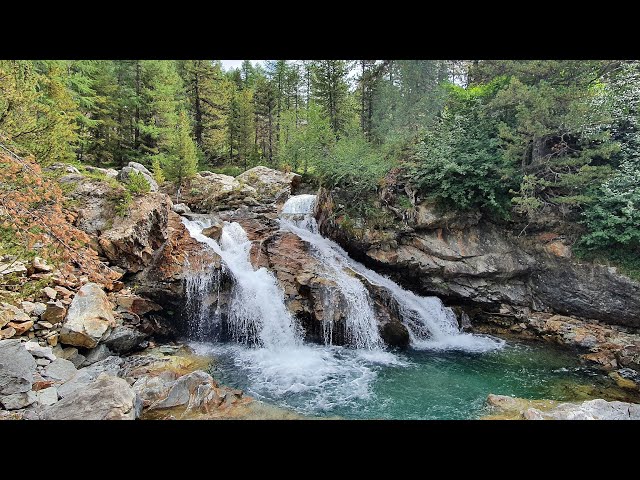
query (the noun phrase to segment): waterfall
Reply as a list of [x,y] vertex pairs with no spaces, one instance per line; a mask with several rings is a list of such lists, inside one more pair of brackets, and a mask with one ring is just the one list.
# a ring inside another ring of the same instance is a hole
[[313,214],[316,199],[316,195],[300,195],[290,197],[283,207],[280,220],[281,228],[297,235],[312,246],[312,252],[326,267],[328,277],[337,282],[348,303],[347,324],[357,339],[367,338],[363,346],[367,348],[377,347],[381,344],[371,300],[368,290],[354,274],[359,274],[373,284],[387,289],[398,303],[402,320],[409,332],[412,347],[430,349],[458,349],[474,351],[483,351],[501,346],[503,342],[486,337],[473,335],[460,332],[455,314],[436,297],[423,297],[404,289],[390,279],[371,270],[353,259],[336,243],[320,235]]
[[[193,238],[206,245],[221,257],[227,271],[233,278],[233,288],[228,308],[228,323],[230,334],[236,341],[249,345],[259,346],[274,350],[284,349],[300,345],[302,336],[298,326],[284,303],[284,296],[273,274],[265,268],[254,269],[249,260],[251,244],[243,228],[237,222],[225,223],[219,243],[202,234],[202,230],[210,226],[206,221],[182,219],[184,224]],[[199,289],[204,282],[192,282]]]
[[[187,322],[189,329],[189,335],[196,340],[204,340],[210,337],[215,326],[219,324],[220,308],[219,310],[221,272],[213,268],[208,268],[201,266],[199,270],[195,265],[191,265],[187,258],[186,271],[184,277],[184,285],[186,296],[186,310],[188,314]],[[215,293],[215,297],[211,294]]]

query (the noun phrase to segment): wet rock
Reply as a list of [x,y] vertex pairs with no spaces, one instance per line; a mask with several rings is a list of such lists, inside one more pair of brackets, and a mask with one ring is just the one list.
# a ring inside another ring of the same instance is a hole
[[19,340],[14,339],[0,341],[0,396],[9,395],[16,393],[23,393],[31,390],[36,370],[36,363],[33,357],[24,347]]
[[141,343],[145,339],[146,335],[134,329],[122,326],[117,326],[104,341],[104,344],[111,350],[120,354],[128,353],[135,350],[139,349]]
[[221,222],[217,222],[212,225],[202,230],[202,234],[214,240],[219,241],[222,233],[223,226]]
[[56,387],[50,387],[37,391],[37,400],[39,404],[44,406],[48,406],[52,405],[58,401],[58,395]]
[[67,382],[75,376],[77,372],[77,368],[71,361],[61,358],[57,358],[44,369],[44,376],[55,381],[56,382],[61,384]]
[[41,419],[52,420],[135,420],[140,414],[143,403],[125,380],[104,373],[83,388],[74,391],[53,405],[44,409],[41,415]]
[[0,396],[0,404],[7,410],[16,410],[24,408],[34,403],[37,399],[36,393],[32,391],[25,392],[15,393],[8,395]]
[[99,344],[98,346],[88,352],[82,366],[88,366],[105,359],[113,355],[113,354],[105,344]]
[[524,419],[547,420],[640,420],[640,405],[630,403],[615,401],[609,402],[602,399],[596,399],[577,404],[575,403],[563,403],[552,409],[547,411],[542,411],[532,408],[528,409],[524,415]]
[[386,344],[393,347],[406,348],[409,346],[410,340],[409,333],[406,327],[401,322],[390,322],[385,324],[380,333],[383,339]]
[[115,325],[115,321],[110,302],[101,287],[94,283],[86,283],[77,293],[72,302],[60,333],[60,341],[66,344],[93,349],[103,337],[104,338]]

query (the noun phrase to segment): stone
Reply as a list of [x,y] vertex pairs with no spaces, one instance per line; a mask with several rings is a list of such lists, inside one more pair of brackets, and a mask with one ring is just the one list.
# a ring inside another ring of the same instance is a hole
[[59,387],[58,388],[59,397],[65,397],[78,389],[82,389],[83,388],[97,378],[100,374],[105,373],[110,375],[117,376],[120,374],[123,361],[120,357],[115,356],[111,356],[103,360],[96,362],[88,367],[82,368],[68,381]]
[[53,353],[51,347],[46,347],[40,346],[37,342],[29,341],[25,343],[24,342],[24,346],[28,352],[35,357],[40,358],[45,358],[51,361],[57,360],[56,357]]
[[164,409],[179,406],[188,405],[191,398],[196,392],[199,386],[204,385],[209,385],[214,386],[213,378],[208,373],[198,370],[178,378],[172,385],[166,398],[151,405],[150,409]]
[[81,389],[77,389],[51,406],[44,409],[39,418],[47,420],[133,420],[139,417],[142,409],[142,401],[125,380],[108,374],[103,373],[94,380]]
[[214,240],[219,241],[222,233],[223,225],[219,222],[217,222],[212,225],[202,230],[202,234]]
[[0,307],[0,328],[10,322],[18,323],[30,321],[30,316],[21,309],[12,305],[6,303],[2,303]]
[[179,204],[175,204],[172,206],[172,210],[176,213],[181,215],[187,213],[191,212],[191,210],[186,204],[182,203],[177,203]]
[[145,339],[146,335],[134,329],[123,326],[117,326],[104,341],[104,344],[111,350],[119,354],[129,353],[139,348],[141,342]]
[[27,332],[33,327],[34,323],[32,320],[21,323],[11,322],[7,323],[7,327],[12,328],[15,330],[15,335],[22,335]]
[[82,365],[83,367],[88,366],[105,359],[113,354],[105,344],[99,344],[98,346],[92,349],[88,352]]
[[70,306],[64,323],[60,332],[60,341],[65,344],[88,348],[94,348],[100,340],[107,336],[111,328],[116,326],[111,304],[101,287],[94,283],[87,283],[77,292]]
[[66,314],[67,310],[65,306],[59,301],[51,301],[46,304],[46,308],[44,312],[41,316],[41,319],[54,325],[62,322]]
[[47,286],[48,287],[44,287],[42,291],[49,299],[54,300],[55,300],[57,295],[57,291],[56,290],[52,288]]
[[78,169],[72,165],[60,162],[56,162],[47,167],[47,170],[51,170],[53,171],[60,170],[67,173],[73,173],[77,174],[80,173]]
[[53,328],[53,324],[52,324],[49,322],[44,321],[40,321],[37,325],[44,329],[49,329]]
[[87,165],[85,167],[87,171],[99,173],[104,175],[107,177],[116,178],[118,174],[118,171],[112,168],[106,169]]
[[50,387],[37,391],[37,400],[40,405],[44,406],[48,406],[52,405],[58,401],[58,395],[56,387]]
[[136,380],[132,387],[135,392],[139,395],[143,403],[143,407],[148,407],[154,403],[159,401],[167,397],[172,382],[168,382],[159,376],[142,376]]
[[8,327],[1,330],[0,331],[0,340],[12,338],[16,333],[16,331],[13,327]]
[[406,348],[409,346],[410,340],[409,333],[406,327],[401,322],[387,322],[381,330],[381,336],[386,344],[393,347]]
[[34,358],[24,347],[19,340],[14,339],[0,341],[0,395],[10,395],[16,393],[21,393],[30,391],[34,380],[34,375],[36,371],[36,364]]
[[268,201],[285,200],[301,182],[302,177],[292,172],[287,173],[262,166],[257,166],[237,176],[236,180],[240,182],[251,186],[256,189],[258,195],[256,198],[262,202]]
[[36,364],[39,366],[46,366],[50,364],[51,362],[51,361],[45,358],[39,358],[37,359],[36,360]]
[[35,303],[27,301],[22,301],[21,304],[22,309],[27,315],[31,315],[33,311],[34,311],[36,307]]
[[47,304],[40,302],[35,302],[34,304],[35,306],[31,313],[36,316],[41,317],[45,312],[47,308]]
[[74,377],[77,373],[77,369],[71,361],[62,358],[58,358],[45,368],[44,376],[60,383],[65,383]]
[[27,267],[22,262],[14,261],[16,262],[0,263],[0,276],[15,274],[19,276],[25,276],[27,273]]
[[11,395],[0,396],[0,404],[7,410],[15,410],[24,408],[34,403],[37,399],[36,393],[32,391],[24,392],[9,394]]
[[116,295],[116,302],[118,306],[127,311],[139,315],[144,315],[150,312],[162,310],[162,307],[150,300],[136,295]]
[[639,390],[639,384],[631,378],[627,378],[621,375],[618,370],[614,372],[610,372],[609,375],[616,383],[620,388],[631,390]]
[[54,268],[49,265],[48,265],[46,261],[40,257],[35,256],[32,262],[32,265],[35,271],[38,272],[51,272]]
[[54,347],[58,345],[59,334],[58,333],[54,333],[53,335],[47,337],[46,339],[48,344],[52,347]]
[[542,411],[534,409],[529,409],[525,418],[530,419],[576,420],[640,420],[640,405],[617,401],[608,402],[602,399],[597,399],[578,403],[563,403],[552,409],[547,411]]
[[64,297],[68,297],[73,296],[74,293],[68,289],[62,286],[58,285],[53,288],[61,295]]

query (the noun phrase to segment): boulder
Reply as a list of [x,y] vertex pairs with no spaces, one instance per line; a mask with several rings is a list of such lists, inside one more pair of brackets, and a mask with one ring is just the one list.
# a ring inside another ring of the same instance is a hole
[[95,348],[99,341],[108,335],[111,328],[116,326],[111,304],[101,287],[94,283],[87,283],[77,292],[71,304],[64,323],[60,333],[60,341],[66,344],[88,348]]
[[107,169],[91,166],[85,166],[86,170],[90,172],[94,172],[102,174],[106,176],[107,177],[116,178],[118,174],[118,171],[112,168]]
[[16,410],[24,408],[34,403],[37,399],[36,393],[32,391],[16,393],[8,395],[0,396],[0,404],[7,410]]
[[256,189],[242,182],[231,176],[211,173],[206,175],[199,173],[192,178],[190,184],[190,189],[182,193],[183,200],[192,210],[204,213],[215,211],[233,209],[246,204],[245,200],[247,197],[252,198],[257,195]]
[[84,367],[91,365],[95,363],[103,360],[113,355],[113,354],[105,344],[99,344],[98,346],[92,349],[88,352],[82,365]]
[[162,310],[162,307],[150,300],[136,295],[116,295],[116,304],[123,310],[139,315],[144,315],[150,312]]
[[58,393],[56,387],[50,387],[37,391],[37,400],[40,405],[44,406],[48,406],[52,405],[58,401]]
[[40,346],[37,342],[33,341],[27,341],[24,345],[27,351],[33,356],[37,358],[45,358],[52,361],[56,360],[56,356],[53,353],[51,347],[46,347]]
[[277,201],[285,201],[296,187],[301,183],[302,176],[292,172],[287,173],[262,166],[257,166],[237,176],[236,180],[255,188],[257,192],[257,199],[263,203]]
[[22,323],[13,322],[9,322],[7,325],[8,328],[13,328],[15,331],[15,335],[22,335],[24,334],[32,328],[34,324],[34,322],[30,320]]
[[124,354],[139,349],[140,345],[146,337],[146,335],[134,329],[123,326],[119,326],[114,329],[104,341],[104,343],[110,350],[120,354]]
[[546,411],[530,408],[524,412],[524,418],[530,420],[640,420],[640,405],[617,401],[606,401],[602,399],[596,399],[579,403],[563,403],[550,410]]
[[49,301],[46,305],[45,310],[41,316],[42,320],[46,321],[54,325],[63,321],[67,311],[66,307],[59,301]]
[[27,273],[27,268],[24,263],[17,261],[11,261],[7,262],[0,262],[0,276],[14,274],[18,276],[25,276]]
[[47,264],[46,260],[36,256],[33,260],[32,263],[33,269],[37,272],[51,272],[54,268]]
[[190,213],[192,211],[191,210],[186,204],[182,203],[177,203],[179,204],[175,204],[172,206],[172,210],[176,213],[182,215],[186,213]]
[[138,378],[131,388],[139,395],[145,408],[167,397],[172,382],[168,382],[160,376],[147,376],[149,375]]
[[77,367],[70,361],[62,358],[58,358],[44,368],[44,376],[52,380],[57,383],[63,384],[73,378],[77,372]]
[[214,222],[211,226],[207,227],[202,230],[202,234],[216,241],[219,241],[222,234],[223,226],[222,222]]
[[84,388],[76,390],[60,400],[53,405],[44,409],[40,417],[47,420],[133,420],[139,417],[142,407],[142,402],[138,396],[124,379],[103,373],[96,379],[88,384]]
[[164,245],[168,238],[167,230],[169,213],[174,214],[171,210],[171,201],[167,195],[160,193],[154,193],[135,198],[130,210],[130,214],[125,217],[112,217],[112,223],[111,228],[105,229],[100,236],[98,242],[104,256],[113,264],[130,272],[138,272],[150,265],[157,250]]
[[0,341],[0,396],[8,395],[27,392],[31,390],[36,370],[36,363],[33,357],[24,347],[19,340],[14,339]]
[[72,378],[58,388],[58,392],[61,397],[65,397],[78,389],[81,389],[96,379],[100,374],[105,373],[116,377],[120,374],[123,361],[120,357],[115,356],[111,356],[103,360],[96,362],[89,366],[78,370]]
[[199,386],[208,386],[212,387],[216,386],[212,376],[202,370],[198,370],[186,375],[182,376],[175,381],[171,387],[166,398],[151,405],[150,409],[164,409],[179,406],[187,406],[192,398],[197,394]]
[[12,305],[3,302],[0,306],[0,327],[2,327],[10,322],[17,323],[26,322],[30,321],[30,316],[23,310],[19,308]]

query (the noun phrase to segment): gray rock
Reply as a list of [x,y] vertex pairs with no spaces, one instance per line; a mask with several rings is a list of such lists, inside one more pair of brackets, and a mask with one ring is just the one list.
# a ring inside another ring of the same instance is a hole
[[25,276],[27,272],[27,269],[23,262],[14,262],[0,263],[0,276],[12,274],[17,274],[20,276]]
[[77,374],[77,369],[71,361],[62,358],[58,358],[45,368],[44,375],[45,376],[57,382],[64,383],[73,378]]
[[0,307],[0,327],[4,326],[7,322],[13,322],[22,323],[30,320],[30,316],[21,309],[14,306],[6,303],[2,303]]
[[105,344],[99,344],[98,346],[88,352],[84,361],[82,365],[84,367],[88,366],[105,359],[113,354]]
[[32,265],[35,271],[38,272],[50,272],[54,269],[42,258],[37,256],[32,260]]
[[36,360],[36,364],[39,366],[46,366],[50,364],[51,362],[51,361],[45,358],[39,358],[37,359]]
[[108,169],[90,166],[86,166],[85,168],[89,171],[91,172],[95,172],[103,174],[108,177],[116,178],[118,174],[117,170],[110,168]]
[[27,407],[36,401],[37,399],[36,393],[32,391],[23,392],[2,396],[0,398],[0,404],[7,410],[15,410]]
[[133,420],[139,417],[142,407],[142,402],[138,396],[124,379],[103,373],[84,388],[76,390],[60,400],[53,405],[44,409],[40,417],[47,420]]
[[98,361],[90,366],[81,369],[68,381],[58,388],[58,393],[60,397],[65,397],[77,390],[83,388],[97,378],[100,374],[105,373],[116,377],[120,374],[123,361],[120,357],[115,356],[111,356],[103,360]]
[[36,371],[36,363],[33,357],[24,347],[19,340],[16,339],[0,340],[0,395],[10,395],[16,393],[28,392],[31,388],[34,380],[33,376]]
[[128,167],[132,168],[141,172],[147,175],[152,176],[152,173],[143,165],[137,162],[128,162]]
[[62,322],[67,311],[66,307],[59,301],[49,301],[45,306],[45,311],[41,314],[41,319],[52,324],[56,324]]
[[27,341],[24,345],[27,351],[32,355],[37,358],[44,358],[52,361],[56,360],[56,356],[53,353],[51,347],[46,347],[40,346],[37,342],[33,341]]
[[191,212],[191,210],[186,204],[182,203],[177,203],[179,204],[175,204],[172,206],[172,210],[176,213],[180,214],[180,215]]
[[50,387],[45,389],[44,389],[37,392],[37,400],[40,405],[44,406],[48,406],[52,405],[58,401],[58,393],[56,387]]
[[57,162],[47,167],[47,170],[61,170],[68,173],[80,173],[78,169],[72,165],[60,162]]
[[35,303],[27,301],[22,301],[21,304],[22,309],[27,315],[31,315],[35,309],[36,307]]
[[101,287],[94,283],[86,283],[76,294],[69,308],[65,322],[60,332],[60,341],[66,344],[89,348],[94,348],[102,338],[106,336],[111,328],[116,326],[111,304]]
[[134,391],[138,394],[143,402],[143,407],[148,407],[155,402],[157,402],[167,397],[170,388],[173,382],[171,381],[167,381],[159,376],[144,376],[136,380],[132,387]]
[[198,370],[177,379],[172,385],[166,398],[151,405],[150,409],[162,409],[174,407],[182,405],[188,405],[192,396],[197,392],[199,386],[204,385],[214,386],[213,378],[206,372]]
[[608,402],[602,399],[596,399],[579,403],[563,403],[548,411],[543,411],[533,408],[529,408],[524,414],[525,419],[532,420],[543,420],[547,419],[562,420],[640,420],[640,405],[617,401]]
[[123,326],[117,326],[104,341],[104,344],[111,350],[120,354],[128,353],[137,349],[141,343],[145,338],[144,334],[134,329]]

